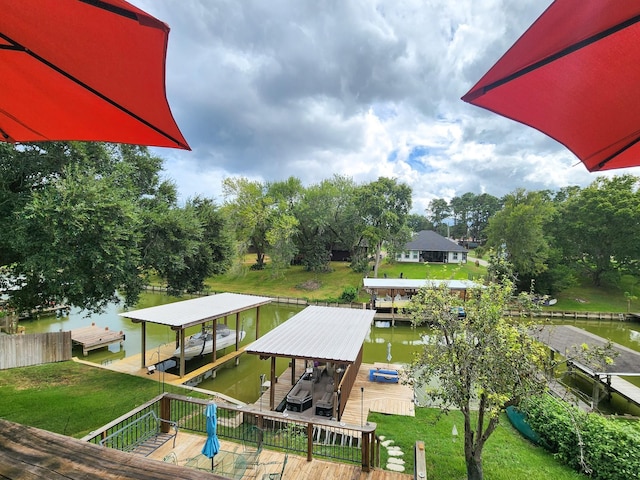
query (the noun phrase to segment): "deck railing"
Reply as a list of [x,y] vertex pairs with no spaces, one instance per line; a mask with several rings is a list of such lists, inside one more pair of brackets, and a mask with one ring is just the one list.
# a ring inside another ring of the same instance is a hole
[[[264,447],[307,456],[307,460],[311,461],[313,457],[328,458],[344,462],[360,464],[365,472],[376,464],[375,432],[376,424],[369,424],[359,427],[320,418],[308,419],[291,414],[255,410],[255,407],[240,407],[220,402],[217,403],[218,423],[217,433],[219,438],[240,443],[247,447],[260,449]],[[206,423],[205,410],[209,401],[174,394],[164,393],[86,436],[82,440],[97,444],[116,432],[127,430],[127,426],[134,422],[145,425],[137,420],[152,411],[159,417],[176,422],[180,431],[206,435]],[[134,433],[126,438],[124,443],[117,446],[119,450],[128,450],[132,446],[128,443],[139,442],[141,437],[149,434],[137,428],[130,431]],[[169,424],[163,426],[168,431]]]

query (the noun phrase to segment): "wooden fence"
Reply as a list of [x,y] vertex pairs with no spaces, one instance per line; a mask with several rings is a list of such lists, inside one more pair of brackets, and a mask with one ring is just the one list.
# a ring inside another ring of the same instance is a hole
[[15,335],[0,335],[0,370],[69,360],[72,358],[72,348],[71,331],[64,332],[54,332],[33,334]]

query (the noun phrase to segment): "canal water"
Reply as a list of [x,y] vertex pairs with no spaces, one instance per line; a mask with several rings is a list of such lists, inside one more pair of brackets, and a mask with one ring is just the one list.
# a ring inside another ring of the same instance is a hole
[[[125,310],[117,305],[111,305],[101,314],[88,315],[80,310],[72,310],[63,316],[49,315],[19,322],[25,328],[27,333],[34,333],[76,329],[94,323],[98,326],[125,332],[126,338],[122,346],[115,344],[106,349],[89,352],[86,360],[99,364],[112,362],[141,352],[141,326],[119,315]],[[261,373],[269,376],[270,362],[253,355],[241,355],[238,367],[232,362],[218,370],[216,377],[207,379],[198,386],[228,395],[244,402],[253,402],[259,398]],[[413,358],[413,354],[420,349],[422,335],[429,333],[427,328],[415,329],[408,325],[397,325],[392,328],[373,326],[365,342],[362,360],[366,363],[387,362],[388,344],[391,343],[391,363],[409,363]],[[553,322],[555,323],[570,324],[640,352],[640,324],[635,322],[571,320]],[[305,307],[273,303],[260,308],[260,335],[264,334],[290,318]],[[170,328],[153,324],[147,324],[147,349],[175,341],[175,334]],[[168,296],[160,293],[144,293],[135,309],[145,308],[188,299]],[[255,340],[255,309],[240,314],[240,327],[247,332],[242,346]],[[638,409],[630,408],[625,401],[614,398],[613,404],[600,405],[609,412],[640,414]],[[276,366],[278,376],[288,367],[288,359],[278,359]],[[590,395],[590,386],[576,380],[573,385]],[[202,360],[195,359],[187,363],[189,369],[194,369],[201,365]],[[628,381],[640,387],[640,377],[624,377]],[[230,327],[235,328],[235,315],[228,318]],[[82,350],[74,350],[74,355],[82,358]],[[231,353],[234,347],[229,347],[220,354]],[[186,334],[196,333],[199,327],[195,327]]]
[[[26,333],[35,333],[65,330],[71,330],[93,324],[125,333],[125,340],[122,346],[113,343],[109,348],[89,352],[84,358],[81,349],[74,348],[74,355],[97,364],[106,364],[139,353],[141,349],[141,326],[119,315],[125,311],[121,306],[110,305],[104,313],[90,315],[74,308],[66,315],[46,315],[39,318],[21,321],[20,325],[25,327]],[[264,374],[269,378],[270,360],[261,360],[255,355],[245,354],[240,357],[240,362],[237,367],[232,361],[217,371],[216,378],[210,378],[202,382],[199,387],[219,392],[245,402],[254,402],[259,398],[260,386],[260,375]],[[388,343],[391,343],[391,363],[409,363],[418,349],[425,329],[415,329],[407,325],[392,328],[372,327],[364,346],[363,361],[367,363],[387,362]],[[263,335],[301,311],[303,306],[289,305],[274,303],[260,307],[260,335]],[[169,327],[153,324],[147,324],[147,349],[151,350],[158,345],[175,342],[175,334]],[[249,344],[256,339],[255,324],[256,309],[241,313],[239,322],[242,329],[246,331],[246,336],[241,345]],[[135,309],[145,308],[188,299],[172,297],[157,293],[144,293]],[[288,359],[278,359],[276,366],[278,376],[288,367]],[[202,359],[194,359],[187,363],[187,369],[192,370],[205,363]],[[218,353],[218,357],[233,352],[233,346]],[[228,322],[231,328],[235,328],[235,315],[228,318]],[[186,331],[187,336],[200,330],[198,326]]]

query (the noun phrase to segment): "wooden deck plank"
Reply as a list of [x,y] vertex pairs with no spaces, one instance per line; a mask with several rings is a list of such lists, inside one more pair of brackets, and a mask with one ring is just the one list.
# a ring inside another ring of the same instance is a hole
[[82,346],[83,352],[85,356],[92,350],[108,346],[114,343],[120,342],[121,344],[125,339],[124,333],[111,330],[107,327],[103,328],[92,324],[91,326],[83,327],[71,330],[72,343]]
[[[283,478],[290,479],[310,479],[355,480],[411,480],[414,476],[380,469],[374,469],[369,472],[363,472],[360,465],[332,462],[318,459],[314,459],[310,462],[303,456],[291,454],[287,454],[287,462]],[[194,458],[200,455],[206,437],[180,431],[177,436],[176,447],[172,448],[172,442],[168,442],[147,457],[158,460],[183,466]],[[286,453],[264,449],[260,453],[258,469],[247,469],[242,480],[247,480],[255,478],[261,479],[263,474],[280,472]],[[222,451],[231,452],[241,451],[242,445],[224,440],[220,440]]]

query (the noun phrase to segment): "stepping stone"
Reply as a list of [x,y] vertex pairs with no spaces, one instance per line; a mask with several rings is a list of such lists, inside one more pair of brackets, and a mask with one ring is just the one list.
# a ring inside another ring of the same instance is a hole
[[398,447],[397,451],[396,449],[390,450],[388,451],[388,455],[396,457],[399,456],[403,456],[404,454]]
[[381,435],[379,437],[380,441],[384,441],[386,438],[385,436]]
[[387,447],[393,443],[395,442],[392,440],[384,440],[386,441],[382,441],[381,444],[383,446],[386,448]]
[[405,471],[405,467],[401,465],[391,463],[386,466],[388,470],[398,472],[403,472]]
[[389,457],[391,458],[388,458],[388,463],[391,463],[399,465],[404,465],[405,463],[406,462],[402,459],[393,457]]

